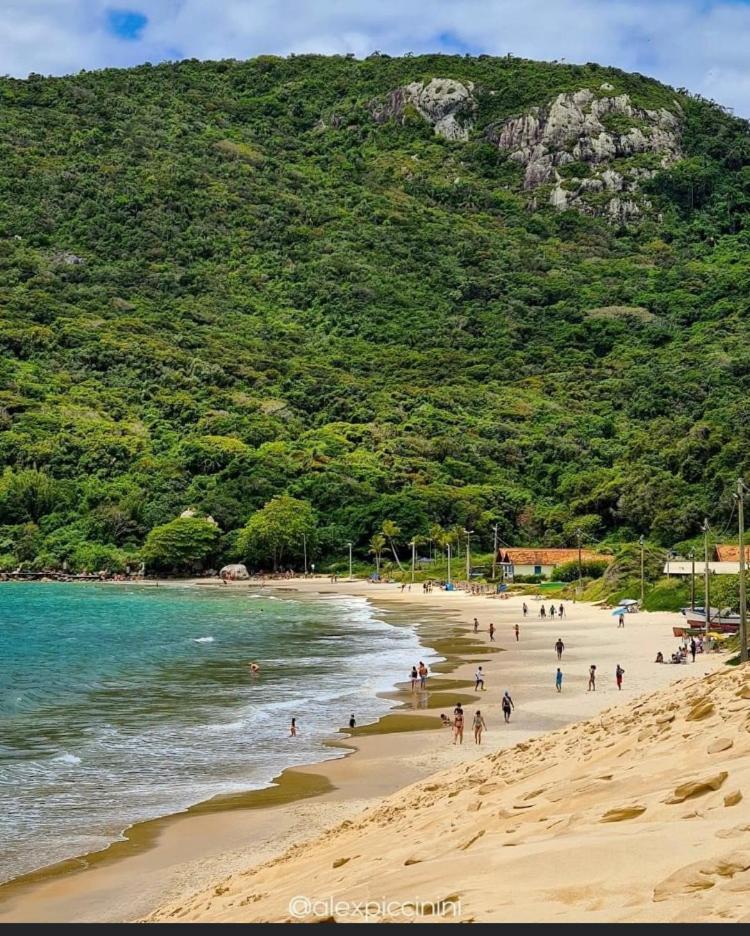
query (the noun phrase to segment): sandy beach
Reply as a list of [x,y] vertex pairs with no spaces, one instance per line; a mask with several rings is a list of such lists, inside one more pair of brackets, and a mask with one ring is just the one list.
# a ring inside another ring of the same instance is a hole
[[[340,742],[355,752],[350,756],[285,772],[278,787],[203,805],[189,812],[133,827],[127,841],[89,858],[36,874],[0,888],[0,922],[59,921],[115,921],[139,919],[287,919],[281,903],[288,889],[285,864],[270,865],[278,879],[278,900],[217,902],[193,896],[202,891],[217,893],[249,869],[277,859],[289,849],[317,837],[344,820],[357,823],[363,810],[381,807],[388,797],[415,795],[400,791],[439,772],[491,771],[485,755],[507,756],[500,752],[530,740],[591,719],[615,705],[608,722],[626,724],[639,697],[663,689],[681,678],[702,676],[723,664],[722,654],[699,655],[694,665],[655,665],[657,650],[668,656],[677,643],[670,630],[680,616],[668,613],[628,615],[623,629],[609,611],[566,601],[563,621],[538,618],[539,602],[528,598],[529,616],[523,619],[520,600],[433,591],[425,596],[419,584],[402,593],[400,586],[310,579],[274,582],[272,587],[309,595],[351,594],[364,596],[383,609],[430,609],[435,619],[420,629],[421,641],[449,659],[436,667],[428,682],[428,692],[412,694],[404,674],[395,673],[394,714]],[[466,704],[467,729],[463,745],[454,745],[436,716],[442,711],[450,713],[459,698]],[[481,747],[475,745],[468,725],[476,708],[481,708],[488,726]],[[555,692],[556,655],[553,645],[559,636],[564,640],[562,693]],[[507,688],[516,706],[510,724],[504,725],[499,700]],[[474,693],[474,672],[480,664],[486,676],[484,692]],[[588,669],[593,662],[598,670],[597,691],[587,691]],[[623,688],[618,691],[613,674],[618,663],[625,669]],[[217,586],[197,581],[196,587],[248,588],[244,585]],[[678,688],[664,697],[679,700],[685,690]],[[489,622],[496,624],[495,643],[489,641]],[[472,618],[479,620],[479,634],[472,634]],[[520,640],[515,641],[514,624],[520,625]]]

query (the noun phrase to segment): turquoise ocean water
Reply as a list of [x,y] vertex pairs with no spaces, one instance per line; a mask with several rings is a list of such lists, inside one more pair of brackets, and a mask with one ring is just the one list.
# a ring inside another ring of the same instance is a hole
[[[419,658],[431,661],[410,627],[390,620],[362,599],[330,597],[296,599],[287,594],[221,593],[218,588],[147,588],[106,585],[0,584],[0,882],[50,863],[103,847],[134,822],[175,812],[216,795],[263,787],[285,767],[341,756],[323,745],[355,714],[359,723],[375,720],[390,707],[375,694],[392,688]],[[253,659],[262,663],[262,675],[253,679],[246,664]],[[299,737],[288,738],[290,717],[298,717]]]

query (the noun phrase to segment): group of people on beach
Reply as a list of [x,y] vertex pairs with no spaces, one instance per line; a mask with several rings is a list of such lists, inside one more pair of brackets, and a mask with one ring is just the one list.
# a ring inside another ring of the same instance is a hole
[[428,667],[420,660],[418,666],[413,666],[410,674],[411,690],[413,693],[417,691],[417,685],[421,691],[422,690],[426,689],[426,681],[429,674]]
[[[465,714],[461,703],[457,702],[454,708],[452,719],[442,712],[440,718],[443,725],[452,729],[454,745],[463,743],[465,720]],[[483,731],[488,730],[481,710],[476,710],[472,723],[475,744],[481,744]],[[501,705],[505,724],[509,723],[514,704],[509,692],[506,690],[501,701]]]
[[[561,602],[558,607],[553,604],[550,604],[548,613],[544,604],[540,605],[538,617],[545,620],[548,614],[552,619],[557,615],[561,620],[565,615],[565,611],[564,606]],[[524,601],[522,608],[523,616],[526,617],[528,613],[528,607]]]

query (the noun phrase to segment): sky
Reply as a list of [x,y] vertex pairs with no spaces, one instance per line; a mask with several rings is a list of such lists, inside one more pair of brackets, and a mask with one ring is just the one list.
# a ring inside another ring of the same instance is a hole
[[105,67],[117,67],[185,58],[248,58],[259,54],[318,53],[367,55],[376,50],[394,55],[407,52],[484,53],[570,62],[597,62],[643,73],[715,100],[742,116],[750,118],[750,0],[121,0],[0,0],[0,74],[25,78],[30,72],[57,75]]

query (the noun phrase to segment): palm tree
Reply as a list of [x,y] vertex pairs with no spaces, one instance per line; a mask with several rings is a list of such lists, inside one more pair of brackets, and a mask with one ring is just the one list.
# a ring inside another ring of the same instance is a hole
[[369,552],[374,555],[375,558],[378,577],[380,577],[380,564],[383,550],[386,544],[386,537],[381,533],[375,533],[371,539],[369,548]]
[[440,545],[440,539],[443,533],[442,527],[439,524],[435,523],[430,526],[429,532],[430,554],[430,558],[432,559],[432,546],[434,542],[436,547]]
[[400,534],[400,529],[393,521],[385,520],[382,526],[382,534],[387,540],[399,570],[399,571],[404,572],[396,549],[395,540]]

